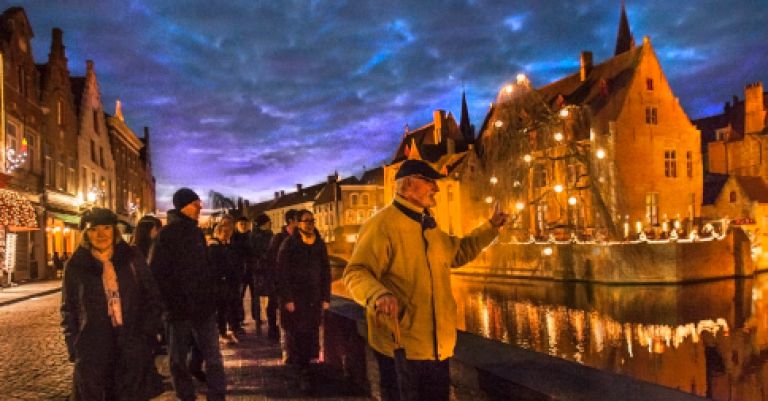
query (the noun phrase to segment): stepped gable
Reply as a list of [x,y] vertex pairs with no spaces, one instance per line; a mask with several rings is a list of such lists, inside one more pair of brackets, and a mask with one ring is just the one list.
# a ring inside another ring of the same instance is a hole
[[437,127],[440,132],[436,134],[436,121],[427,124],[414,130],[406,132],[401,141],[393,158],[392,163],[402,161],[408,158],[406,148],[413,144],[417,147],[422,159],[434,163],[448,151],[447,143],[447,139],[452,139],[455,144],[455,151],[461,151],[466,149],[466,144],[458,125],[451,113],[440,110],[434,110],[433,115],[435,120],[439,118],[441,127]]

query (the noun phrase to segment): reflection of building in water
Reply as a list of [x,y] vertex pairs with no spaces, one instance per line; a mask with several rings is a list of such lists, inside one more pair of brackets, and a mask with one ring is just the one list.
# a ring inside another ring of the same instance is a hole
[[763,297],[768,285],[756,280],[754,290],[751,281],[739,283],[732,280],[683,286],[600,286],[521,282],[498,284],[477,284],[454,277],[454,292],[460,312],[459,320],[461,329],[514,345],[617,373],[718,400],[763,400],[763,378],[768,379],[768,371],[763,360],[768,359],[768,316]]

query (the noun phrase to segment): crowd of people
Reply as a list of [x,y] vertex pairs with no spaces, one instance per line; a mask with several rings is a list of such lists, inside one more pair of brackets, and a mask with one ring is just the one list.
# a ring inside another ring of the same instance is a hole
[[[240,343],[244,335],[244,293],[250,292],[250,312],[258,334],[266,320],[268,338],[282,342],[285,365],[300,390],[310,390],[314,374],[312,361],[320,356],[319,330],[330,304],[330,270],[327,246],[316,228],[314,214],[308,210],[290,210],[285,213],[285,225],[273,236],[271,219],[262,213],[252,222],[243,217],[222,216],[208,238],[198,224],[202,203],[197,193],[184,187],[174,193],[165,227],[156,217],[144,216],[135,229],[131,246],[126,243],[117,228],[117,215],[108,209],[92,208],[81,217],[82,241],[64,266],[61,310],[63,331],[70,359],[74,364],[74,399],[85,401],[146,401],[162,392],[162,378],[155,368],[155,355],[166,345],[173,389],[179,401],[196,400],[196,380],[207,387],[207,401],[225,400],[226,382],[221,347]],[[488,222],[463,239],[440,231],[428,208],[435,206],[436,180],[444,177],[424,161],[407,159],[395,176],[397,193],[392,202],[363,224],[353,253],[342,279],[353,298],[367,309],[368,340],[378,360],[383,400],[449,400],[449,362],[456,340],[456,304],[452,297],[449,268],[466,264],[494,239],[508,218],[497,206]]]

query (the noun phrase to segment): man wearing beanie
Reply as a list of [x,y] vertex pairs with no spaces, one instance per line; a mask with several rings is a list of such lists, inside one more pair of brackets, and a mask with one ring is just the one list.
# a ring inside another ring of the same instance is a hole
[[167,310],[169,358],[173,384],[178,400],[193,401],[196,397],[195,386],[187,361],[191,344],[196,344],[205,363],[208,389],[206,393],[208,401],[221,401],[225,400],[226,382],[218,339],[218,331],[215,317],[214,268],[208,264],[205,236],[197,224],[202,204],[198,195],[190,188],[181,188],[173,196],[174,209],[168,211],[168,224],[160,230],[150,256],[150,268],[154,274]]

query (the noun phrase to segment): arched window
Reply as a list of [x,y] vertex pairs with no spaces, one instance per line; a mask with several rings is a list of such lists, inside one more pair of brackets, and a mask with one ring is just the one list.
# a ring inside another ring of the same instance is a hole
[[729,194],[729,202],[732,203],[736,203],[737,201],[737,195],[735,191],[731,191]]

